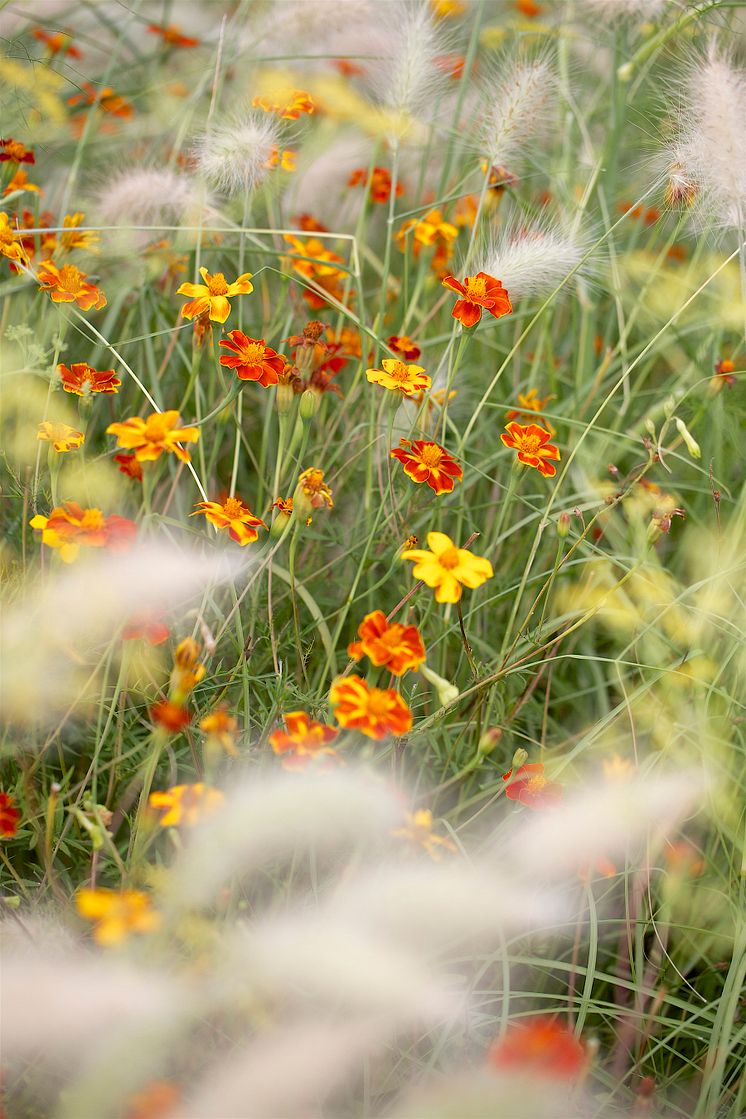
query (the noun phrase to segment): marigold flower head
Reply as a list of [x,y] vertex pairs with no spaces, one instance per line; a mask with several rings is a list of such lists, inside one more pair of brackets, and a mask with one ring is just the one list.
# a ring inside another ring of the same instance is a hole
[[182,34],[181,29],[176,25],[159,26],[151,23],[148,27],[148,31],[161,37],[166,45],[173,47],[188,48],[193,48],[200,45],[200,39]]
[[542,413],[547,404],[555,397],[551,394],[544,397],[539,397],[537,389],[532,387],[525,393],[519,393],[517,397],[519,408],[508,412],[505,420],[510,421],[530,413],[534,413],[538,414]]
[[22,191],[32,192],[40,194],[44,193],[38,185],[30,181],[27,173],[23,168],[18,168],[3,190],[3,196],[8,196],[17,192]]
[[407,335],[398,336],[394,335],[388,338],[387,343],[397,356],[405,361],[415,361],[421,356],[421,348]]
[[338,346],[338,352],[350,357],[362,358],[362,346],[361,337],[359,331],[353,328],[347,327],[342,327],[338,333],[330,328],[327,329],[326,336],[329,347]]
[[65,264],[59,269],[50,259],[40,262],[37,274],[41,289],[48,292],[53,302],[60,303],[76,303],[82,310],[101,309],[107,305],[106,297],[98,287],[87,282],[87,274],[79,270],[75,265]]
[[258,538],[257,527],[268,528],[261,518],[256,517],[238,496],[226,498],[225,502],[202,502],[197,504],[191,516],[203,514],[209,522],[219,529],[227,529],[230,538],[241,546],[254,542]]
[[407,733],[412,727],[412,713],[401,695],[393,689],[382,689],[372,688],[359,676],[338,677],[331,686],[330,699],[336,720],[344,728],[358,730],[367,737],[379,740],[389,735],[400,736]]
[[407,396],[411,396],[420,391],[431,388],[431,378],[425,373],[424,368],[417,365],[404,362],[397,359],[382,359],[381,364],[383,369],[371,368],[366,371],[366,376],[369,382],[379,385],[391,391],[398,391]]
[[466,277],[463,282],[458,281],[452,276],[446,276],[442,281],[442,285],[460,294],[461,298],[457,300],[452,310],[452,316],[461,322],[465,329],[473,328],[480,321],[483,309],[496,318],[512,313],[512,305],[507,292],[503,287],[501,281],[484,272],[479,272],[473,277]]
[[[351,173],[348,183],[349,187],[363,186],[369,189],[371,200],[375,203],[384,204],[389,201],[393,185],[390,171],[386,168],[375,166],[369,174],[367,168],[358,168]],[[404,188],[401,182],[397,180],[395,196],[400,197],[404,192]]]
[[170,699],[178,705],[183,705],[189,695],[205,675],[205,666],[199,662],[200,646],[192,637],[187,637],[178,644],[174,653],[174,663],[170,679]]
[[392,830],[391,834],[393,838],[404,840],[416,847],[423,848],[434,861],[440,861],[444,851],[457,851],[456,845],[449,839],[435,834],[432,829],[433,818],[431,810],[418,810],[413,813],[407,812],[405,826]]
[[520,766],[514,772],[512,768],[503,775],[503,780],[508,783],[506,789],[506,795],[509,799],[518,801],[527,807],[534,809],[556,806],[562,798],[562,786],[552,782],[545,776],[543,763],[529,763]]
[[299,229],[305,232],[329,232],[328,228],[324,224],[320,222],[312,215],[308,213],[303,213],[293,218],[293,224]]
[[42,531],[42,543],[50,548],[58,549],[63,562],[70,563],[76,559],[81,547],[106,548],[113,551],[126,551],[134,541],[137,527],[133,521],[116,515],[105,516],[98,508],[83,508],[75,502],[66,502],[51,511],[48,517],[37,515],[29,523],[31,527]]
[[126,1102],[126,1119],[174,1119],[176,1107],[181,1100],[181,1093],[175,1085],[167,1081],[156,1081],[149,1082],[143,1089],[128,1096]]
[[502,433],[500,437],[504,445],[517,451],[518,461],[535,468],[546,477],[556,476],[556,469],[552,461],[560,461],[560,452],[558,447],[550,442],[551,432],[534,423],[525,426],[515,422],[506,424],[506,433]]
[[284,370],[286,359],[266,344],[263,339],[250,338],[240,330],[231,330],[226,338],[219,340],[219,345],[230,352],[220,356],[220,365],[234,369],[240,380],[257,382],[265,387],[278,383],[279,376]]
[[348,645],[348,654],[358,661],[366,655],[376,667],[385,666],[393,675],[400,676],[410,669],[416,671],[426,658],[424,646],[417,627],[389,622],[382,611],[378,610],[366,615],[358,629],[359,640]]
[[26,148],[24,144],[12,138],[0,139],[0,162],[10,161],[18,164],[22,163],[35,164],[35,156],[33,150]]
[[475,590],[493,575],[492,564],[485,558],[477,556],[465,549],[457,548],[448,536],[439,532],[432,532],[427,535],[428,550],[412,549],[402,553],[401,559],[414,561],[413,575],[435,590],[436,601],[442,603],[456,603],[461,599],[463,585]]
[[[63,253],[75,249],[90,251],[96,251],[96,246],[100,238],[99,232],[94,230],[82,230],[78,228],[85,219],[85,214],[81,212],[76,212],[63,218],[64,229],[59,236],[59,246]],[[55,240],[51,236],[50,241]]]
[[131,934],[147,934],[158,929],[161,924],[161,916],[153,909],[150,896],[142,891],[132,890],[116,891],[101,888],[97,889],[80,889],[75,896],[77,911],[85,919],[93,922],[93,939],[102,946],[117,946]]
[[305,768],[317,758],[337,758],[337,751],[328,745],[339,735],[336,728],[313,720],[303,711],[284,713],[285,730],[279,729],[269,734],[269,742],[274,752],[282,757],[283,769],[296,770]]
[[118,453],[113,456],[115,462],[117,462],[119,471],[126,476],[142,483],[143,477],[142,465],[134,453]]
[[67,33],[59,32],[51,33],[41,28],[36,28],[32,30],[32,36],[39,41],[44,43],[50,55],[62,54],[71,58],[80,59],[83,57],[82,53],[78,48],[74,46],[71,36]]
[[237,720],[229,714],[226,704],[220,704],[214,708],[212,712],[202,718],[199,723],[199,728],[205,735],[210,743],[225,751],[230,757],[238,757],[238,751],[235,744],[239,733],[239,725]]
[[69,367],[64,364],[58,364],[57,368],[61,381],[62,387],[66,392],[85,397],[93,394],[104,393],[109,394],[116,393],[121,385],[121,379],[117,377],[113,369],[99,371],[95,370],[85,362],[74,363]]
[[37,436],[38,440],[50,442],[56,452],[63,453],[78,448],[83,444],[85,437],[83,433],[62,422],[43,421],[39,426]]
[[273,169],[279,166],[282,170],[293,173],[297,170],[296,162],[297,158],[297,152],[290,149],[281,149],[277,146],[273,146],[264,166]]
[[25,263],[27,259],[27,254],[21,234],[10,225],[8,214],[3,211],[0,215],[0,255],[18,263]]
[[183,705],[168,699],[162,699],[151,705],[149,712],[150,719],[157,726],[170,733],[178,733],[191,722],[191,714]]
[[137,417],[109,425],[105,433],[117,436],[118,446],[126,450],[133,450],[139,462],[158,460],[163,452],[172,453],[185,463],[190,461],[190,453],[178,444],[185,442],[197,442],[200,436],[199,429],[195,427],[179,428],[180,418],[178,411],[171,411],[151,414],[147,420]]
[[0,791],[0,838],[13,838],[16,834],[21,815],[19,811],[15,806],[14,799],[10,794]]
[[437,208],[428,211],[423,217],[406,220],[395,235],[397,245],[402,252],[406,251],[407,245],[411,242],[413,255],[416,259],[423,248],[430,247],[438,243],[449,247],[458,235],[458,228],[453,224],[445,220],[442,211]]
[[[309,306],[315,309],[322,308],[328,303],[325,294],[341,303],[344,293],[341,285],[345,275],[337,266],[344,263],[343,257],[327,248],[319,238],[302,239],[287,233],[283,239],[292,247],[293,253],[288,260],[294,272],[323,290],[319,292],[309,289],[304,289],[303,296]],[[299,259],[303,257],[312,259]]]
[[309,468],[300,474],[293,499],[294,506],[299,516],[305,517],[313,510],[325,507],[329,509],[333,508],[334,504],[332,491],[324,481],[324,472],[316,468]]
[[171,634],[169,628],[158,614],[152,611],[145,611],[132,616],[130,618],[123,628],[121,636],[123,640],[144,639],[150,646],[157,646],[163,644]]
[[675,842],[666,841],[663,852],[669,871],[682,877],[698,877],[705,873],[706,866],[699,850],[692,842],[686,839],[682,839]]
[[537,1016],[521,1021],[511,1023],[505,1035],[493,1044],[486,1059],[491,1067],[501,1072],[514,1072],[560,1080],[574,1080],[583,1072],[588,1060],[586,1049],[571,1030],[554,1019],[547,1017]]
[[275,101],[271,97],[258,95],[252,99],[252,107],[259,108],[266,112],[275,113],[283,119],[296,120],[303,114],[313,114],[315,107],[314,103],[309,93],[299,90],[294,90],[290,96],[284,101]]
[[419,440],[411,441],[401,438],[400,447],[391,451],[391,456],[401,462],[405,473],[416,483],[426,483],[437,495],[453,492],[455,481],[460,481],[463,476],[462,468],[454,458],[438,443]]
[[228,319],[231,309],[230,298],[243,294],[250,294],[253,290],[250,273],[241,274],[235,281],[229,284],[222,273],[210,274],[205,266],[199,270],[204,282],[202,284],[184,283],[177,289],[177,294],[192,297],[182,308],[181,313],[183,317],[190,320],[206,314],[210,320],[223,323]]
[[722,359],[714,365],[714,375],[710,383],[710,387],[712,391],[717,392],[726,384],[730,387],[736,384],[737,379],[735,375],[735,363],[730,359]]
[[103,87],[97,90],[91,83],[83,81],[81,87],[83,91],[68,98],[68,105],[74,108],[78,106],[82,109],[93,106],[98,106],[103,113],[125,119],[130,119],[134,114],[134,108],[125,98],[118,94],[110,87]]
[[163,813],[159,821],[161,827],[193,826],[201,822],[218,808],[224,801],[223,793],[203,783],[175,785],[166,791],[151,793],[148,803],[150,807]]

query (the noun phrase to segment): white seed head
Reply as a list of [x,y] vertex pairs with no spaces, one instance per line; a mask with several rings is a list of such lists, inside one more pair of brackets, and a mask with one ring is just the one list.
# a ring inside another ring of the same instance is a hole
[[263,182],[269,172],[268,162],[274,148],[278,147],[279,129],[273,116],[260,112],[248,112],[233,122],[213,129],[198,139],[195,146],[195,153],[199,168],[208,184],[222,193],[233,195],[243,192],[251,192]]
[[556,82],[551,62],[545,54],[529,61],[502,59],[494,66],[483,85],[485,107],[477,137],[480,154],[487,156],[492,164],[515,171],[531,142],[544,131],[551,117],[556,98]]
[[486,251],[481,269],[501,280],[512,300],[547,294],[554,290],[580,263],[585,251],[583,241],[579,236],[566,232],[558,226],[539,219],[529,222],[514,221],[502,230]]

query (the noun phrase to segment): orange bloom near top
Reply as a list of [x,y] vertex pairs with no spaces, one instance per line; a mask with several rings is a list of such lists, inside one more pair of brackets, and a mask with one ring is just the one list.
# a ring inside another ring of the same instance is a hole
[[336,718],[341,726],[359,731],[366,736],[379,741],[388,735],[401,736],[411,730],[413,720],[411,711],[402,696],[392,689],[371,688],[363,678],[354,676],[336,678],[330,690],[330,700]]
[[522,425],[516,422],[506,424],[506,433],[501,434],[500,438],[504,445],[517,451],[517,457],[520,462],[535,468],[546,477],[556,476],[556,469],[551,460],[560,461],[560,452],[558,447],[550,442],[551,433],[536,424]]
[[400,676],[410,669],[416,671],[426,658],[424,646],[417,627],[388,622],[382,611],[378,610],[365,616],[358,630],[360,640],[350,644],[348,648],[349,655],[358,661],[366,654],[376,667],[385,666],[393,675]]
[[254,542],[258,538],[257,527],[268,528],[262,519],[255,516],[243,502],[240,497],[228,497],[224,503],[214,502],[202,502],[197,505],[191,516],[203,514],[209,522],[219,529],[227,529],[230,537],[241,546]]
[[391,456],[401,462],[405,473],[416,483],[426,483],[437,495],[453,492],[455,481],[460,481],[463,476],[462,468],[452,456],[439,444],[420,440],[411,441],[404,439],[400,439],[400,448],[391,451]]
[[425,373],[424,368],[414,364],[410,364],[394,359],[383,359],[381,363],[382,369],[373,368],[366,370],[366,376],[368,381],[393,391],[399,391],[406,396],[411,396],[423,390],[431,388],[431,378]]
[[239,330],[232,330],[225,339],[219,340],[219,345],[228,350],[229,354],[221,355],[219,360],[221,365],[234,369],[240,380],[257,382],[266,387],[277,384],[286,362],[284,357],[265,344],[263,339],[252,339]]
[[483,309],[489,312],[493,317],[498,318],[511,313],[513,309],[508,293],[503,287],[501,281],[484,272],[479,272],[475,277],[466,277],[463,282],[459,282],[452,276],[446,276],[442,282],[444,286],[459,293],[461,297],[453,307],[452,316],[460,321],[465,329],[473,327],[480,321]]
[[151,23],[148,27],[148,31],[153,34],[159,35],[167,45],[175,47],[188,48],[198,47],[201,44],[199,39],[182,34],[180,28],[176,25],[159,26]]
[[283,119],[298,120],[301,114],[313,114],[315,107],[312,97],[305,91],[294,90],[287,100],[282,102],[276,101],[268,96],[257,95],[252,100],[252,107],[261,109],[266,112],[276,113]]
[[283,768],[291,770],[303,769],[318,757],[332,758],[337,756],[336,750],[329,745],[338,735],[337,728],[312,720],[305,712],[297,711],[283,714],[286,730],[279,729],[269,734],[269,742],[274,752],[282,757]]
[[73,363],[70,367],[59,363],[57,367],[63,389],[68,392],[80,396],[86,396],[96,393],[116,393],[121,385],[121,379],[117,377],[113,369],[101,371],[95,370],[85,362]]
[[32,149],[27,149],[23,143],[12,138],[0,139],[0,162],[8,161],[17,163],[18,164],[22,163],[35,164],[35,156]]
[[178,444],[182,442],[196,442],[199,438],[199,429],[195,427],[179,428],[180,418],[178,411],[173,410],[160,413],[154,413],[145,420],[139,417],[112,424],[107,427],[106,434],[116,434],[119,446],[127,450],[133,450],[139,462],[157,460],[164,452],[174,453],[182,462],[190,462],[189,452]]
[[77,303],[81,310],[102,309],[107,303],[105,295],[94,285],[87,282],[87,275],[72,264],[66,264],[59,268],[49,259],[39,265],[37,277],[42,289],[48,292],[53,302],[60,303]]
[[234,282],[229,284],[222,273],[210,274],[205,266],[199,270],[204,282],[200,284],[185,282],[177,289],[177,294],[192,297],[182,308],[182,316],[188,320],[207,314],[210,320],[223,323],[228,319],[231,309],[230,298],[243,294],[250,294],[253,290],[250,273],[241,274]]

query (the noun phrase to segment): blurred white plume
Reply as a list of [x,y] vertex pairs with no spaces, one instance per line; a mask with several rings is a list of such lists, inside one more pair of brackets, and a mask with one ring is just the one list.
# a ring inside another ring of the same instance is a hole
[[551,120],[557,100],[557,83],[551,60],[547,54],[541,54],[531,60],[517,59],[506,56],[496,61],[482,83],[484,110],[475,136],[479,152],[493,165],[515,173],[519,165],[537,136],[541,135]]
[[557,224],[542,219],[525,221],[519,218],[513,220],[499,232],[484,253],[481,269],[501,280],[513,301],[550,293],[581,263],[585,250],[582,238],[571,232],[566,232]]
[[195,144],[195,153],[199,169],[209,185],[222,193],[233,195],[243,192],[251,192],[264,181],[269,172],[268,162],[273,151],[278,145],[280,132],[275,116],[257,111],[248,111],[231,122],[217,126],[198,138]]

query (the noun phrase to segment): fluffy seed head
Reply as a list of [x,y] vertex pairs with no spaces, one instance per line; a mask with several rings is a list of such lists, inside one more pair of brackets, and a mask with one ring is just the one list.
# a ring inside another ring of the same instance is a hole
[[435,64],[435,59],[446,50],[441,30],[433,19],[431,5],[419,2],[414,4],[400,3],[385,7],[385,35],[381,38],[382,57],[369,65],[370,82],[380,104],[393,112],[415,114],[424,107],[444,77]]
[[578,266],[584,254],[582,239],[548,222],[536,220],[531,222],[514,221],[503,229],[487,250],[481,269],[501,280],[513,300],[547,294],[555,289],[570,272]]
[[141,167],[122,172],[106,183],[97,196],[95,204],[95,213],[104,225],[135,225],[180,224],[192,212],[198,192],[193,181],[189,177],[165,168]]
[[530,61],[503,59],[496,63],[483,85],[485,109],[478,134],[479,152],[487,156],[491,163],[515,171],[518,162],[525,154],[529,142],[542,132],[550,119],[555,97],[556,82],[551,62],[545,54]]
[[278,145],[279,131],[276,121],[271,115],[258,112],[248,112],[231,123],[214,129],[199,138],[195,146],[195,153],[200,170],[208,184],[223,193],[230,195],[252,191],[263,182],[268,173],[267,164],[273,148]]

